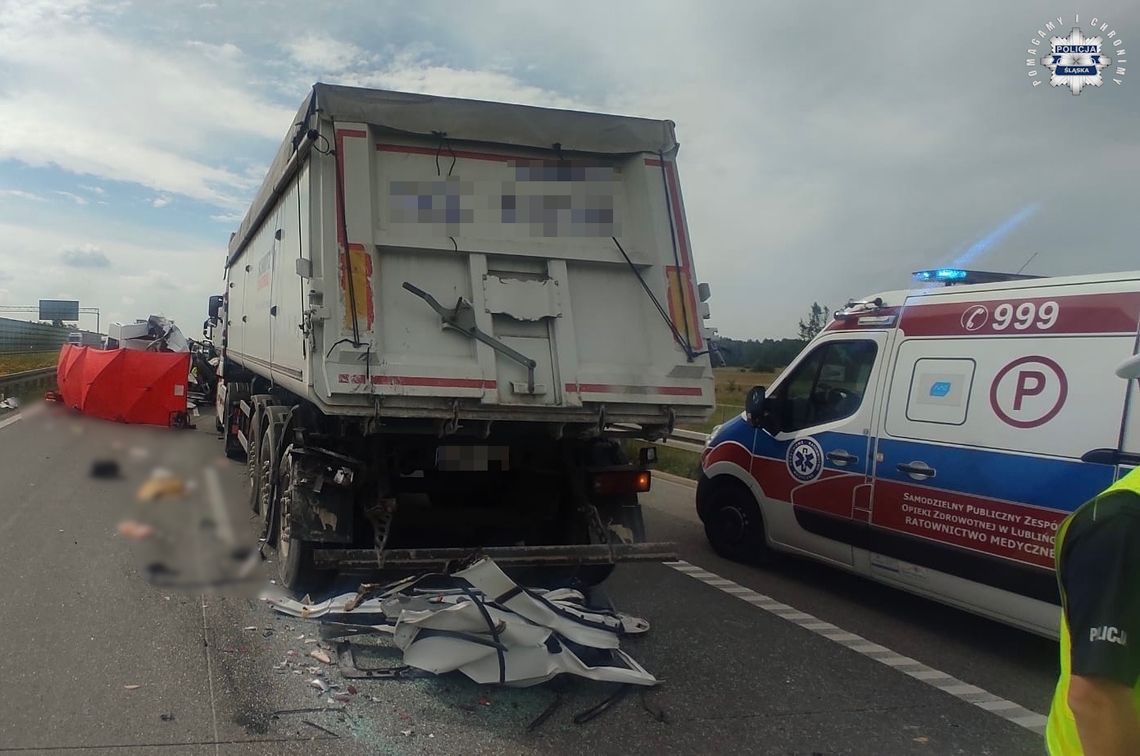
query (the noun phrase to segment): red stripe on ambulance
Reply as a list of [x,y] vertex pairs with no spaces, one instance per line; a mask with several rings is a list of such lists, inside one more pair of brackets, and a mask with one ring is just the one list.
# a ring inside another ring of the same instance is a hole
[[943,303],[909,305],[903,309],[899,327],[909,336],[1013,336],[1026,335],[1135,333],[1140,319],[1140,292],[1121,292],[1117,293],[1057,296],[1017,297]]
[[880,479],[875,482],[872,525],[1052,570],[1054,563],[1054,543],[1058,526],[1065,517],[1065,513],[1015,503],[977,497]]

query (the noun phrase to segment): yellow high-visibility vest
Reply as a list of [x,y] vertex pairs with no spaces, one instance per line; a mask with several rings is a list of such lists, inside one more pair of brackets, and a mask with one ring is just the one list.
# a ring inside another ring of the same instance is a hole
[[[1116,482],[1095,498],[1080,507],[1064,520],[1057,533],[1055,548],[1055,561],[1063,610],[1060,627],[1060,676],[1053,699],[1046,729],[1046,742],[1050,756],[1083,756],[1083,751],[1073,713],[1068,703],[1068,698],[1071,675],[1070,667],[1071,643],[1070,634],[1066,617],[1067,599],[1063,586],[1060,581],[1062,558],[1062,546],[1069,526],[1076,516],[1086,508],[1094,506],[1101,496],[1118,491],[1130,491],[1140,496],[1140,468],[1136,468]],[[1140,680],[1133,689],[1133,704],[1140,717]]]

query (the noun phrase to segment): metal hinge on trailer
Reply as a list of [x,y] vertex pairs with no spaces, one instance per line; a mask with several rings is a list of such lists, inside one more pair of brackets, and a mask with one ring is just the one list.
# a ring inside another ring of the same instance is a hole
[[525,388],[520,384],[512,386],[516,393],[524,393],[533,395],[546,393],[546,386],[536,386],[535,379],[536,361],[517,351],[501,341],[479,329],[476,324],[473,305],[461,296],[458,300],[454,308],[445,308],[430,294],[408,282],[403,282],[403,288],[422,299],[440,316],[443,326],[483,343],[526,368],[529,374]]

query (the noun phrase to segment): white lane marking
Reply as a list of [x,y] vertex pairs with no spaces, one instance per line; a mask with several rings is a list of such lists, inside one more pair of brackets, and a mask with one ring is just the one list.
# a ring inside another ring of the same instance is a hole
[[232,546],[236,541],[224,500],[222,489],[217,470],[212,466],[207,466],[204,471],[206,492],[217,527],[219,538],[226,544]]
[[985,690],[907,657],[898,654],[889,649],[813,616],[684,561],[680,560],[663,564],[790,622],[886,666],[909,676],[1037,734],[1043,734],[1047,718],[1014,702],[1003,699]]
[[0,422],[0,430],[14,424],[23,419],[23,415],[18,412],[12,416],[1,421]]

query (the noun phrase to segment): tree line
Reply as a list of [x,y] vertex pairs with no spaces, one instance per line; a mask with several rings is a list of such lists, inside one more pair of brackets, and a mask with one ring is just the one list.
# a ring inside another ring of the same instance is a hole
[[798,324],[798,337],[775,339],[769,338],[761,340],[752,339],[742,340],[725,337],[717,337],[714,355],[714,366],[740,367],[765,372],[780,370],[788,365],[799,353],[830,321],[830,309],[813,302],[806,318],[800,320]]

